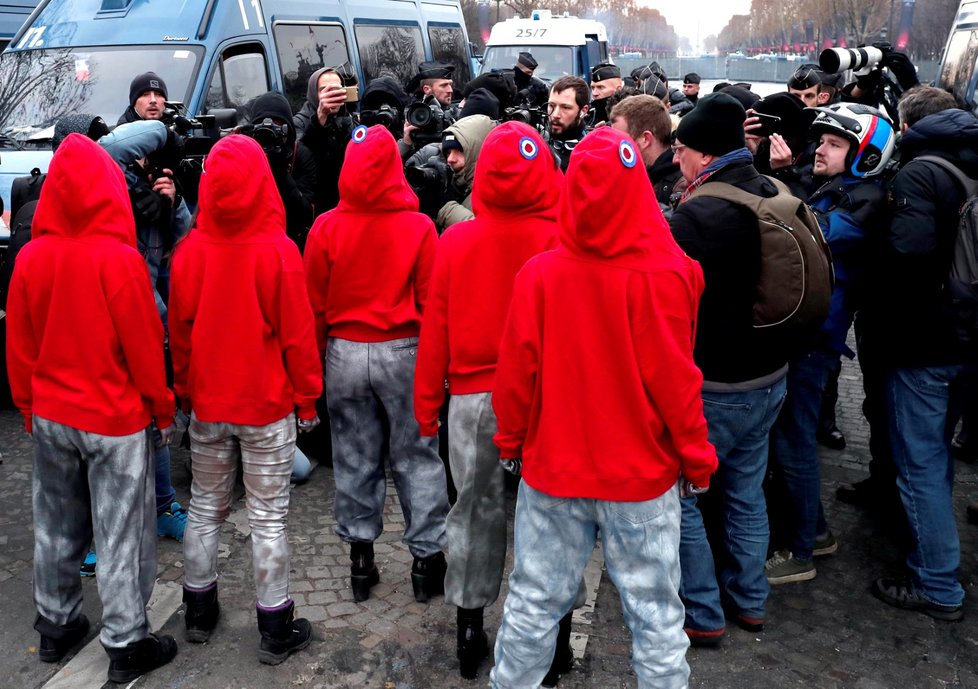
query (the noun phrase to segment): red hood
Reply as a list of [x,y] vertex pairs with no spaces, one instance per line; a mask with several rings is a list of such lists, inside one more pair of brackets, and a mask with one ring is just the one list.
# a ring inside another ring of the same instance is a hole
[[517,214],[521,215],[538,214],[556,220],[559,199],[563,176],[547,145],[537,131],[525,124],[514,122],[506,122],[494,128],[483,143],[476,168],[473,189],[473,210],[476,216]]
[[417,211],[419,206],[417,197],[405,179],[402,161],[395,141],[387,129],[379,124],[368,129],[362,125],[355,128],[347,148],[339,179],[340,201],[337,208],[341,211],[367,213],[402,211]]
[[136,241],[134,220],[123,171],[98,144],[79,134],[70,134],[58,148],[50,164],[33,221],[33,236],[52,235],[67,237],[102,237],[114,239],[135,247]]
[[653,256],[653,249],[664,245],[675,246],[669,227],[662,214],[636,144],[626,135],[609,127],[602,127],[586,135],[574,150],[566,176],[560,208],[560,242],[572,253],[590,258],[626,260],[643,259],[641,266],[649,267],[645,260]]
[[249,137],[241,135],[232,135],[220,140],[206,157],[199,190],[199,212],[197,222],[197,230],[208,236],[225,239],[240,239],[277,236],[285,233],[285,211],[265,154],[259,144]]

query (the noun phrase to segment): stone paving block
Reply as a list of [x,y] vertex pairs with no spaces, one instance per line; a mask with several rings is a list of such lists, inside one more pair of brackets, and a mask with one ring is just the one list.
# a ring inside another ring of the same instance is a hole
[[318,623],[328,619],[330,617],[325,607],[316,605],[306,605],[301,612],[301,616],[307,618],[310,622],[314,622]]
[[350,602],[343,601],[326,605],[326,611],[330,617],[340,617],[348,615],[354,615],[360,612],[360,608],[355,604]]

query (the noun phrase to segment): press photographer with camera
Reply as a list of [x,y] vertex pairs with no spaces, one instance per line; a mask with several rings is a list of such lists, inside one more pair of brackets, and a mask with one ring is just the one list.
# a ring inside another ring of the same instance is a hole
[[316,71],[310,77],[307,90],[307,107],[315,107],[315,115],[306,122],[302,116],[304,109],[292,119],[301,142],[311,151],[315,162],[316,178],[314,201],[314,214],[318,215],[335,207],[339,201],[338,182],[345,155],[347,144],[356,122],[348,107],[355,107],[359,99],[354,77],[329,66]]
[[401,84],[393,75],[383,74],[369,81],[364,91],[360,104],[360,122],[366,126],[380,125],[386,128],[397,139],[403,131],[404,111],[410,101]]
[[518,93],[518,102],[524,102],[531,108],[545,107],[549,91],[546,83],[532,74],[539,65],[531,53],[523,51],[519,53],[516,65],[514,67],[514,78]]
[[819,65],[826,74],[835,74],[852,70],[856,80],[842,87],[842,100],[884,109],[894,123],[899,121],[897,102],[905,91],[919,84],[916,69],[907,55],[897,51],[887,42],[879,42],[869,46],[861,46],[855,49],[831,48],[823,50],[819,57]]
[[424,145],[440,139],[442,130],[458,118],[457,109],[452,105],[454,65],[433,61],[419,63],[417,74],[407,84],[406,91],[416,99],[407,109],[401,139],[397,142],[402,159],[406,159]]
[[305,144],[296,140],[296,133],[288,100],[280,93],[272,91],[258,96],[247,105],[250,123],[237,128],[237,132],[253,138],[262,148],[268,160],[276,186],[285,208],[286,216],[286,235],[299,246],[300,253],[304,248],[305,239],[314,219],[313,204],[316,188],[316,163],[312,153]]

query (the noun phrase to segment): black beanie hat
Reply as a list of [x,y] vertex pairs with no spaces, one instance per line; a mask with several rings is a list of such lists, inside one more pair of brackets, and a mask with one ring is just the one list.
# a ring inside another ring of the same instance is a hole
[[701,97],[695,107],[683,116],[676,131],[676,140],[692,149],[709,155],[720,156],[745,146],[744,123],[746,116],[745,110],[738,100],[727,94],[721,92]]
[[138,75],[133,79],[130,85],[129,96],[130,105],[134,105],[136,101],[140,96],[149,91],[156,91],[161,92],[165,101],[168,98],[166,84],[155,72],[147,72]]
[[471,115],[481,114],[485,115],[491,119],[498,120],[499,116],[500,104],[498,98],[486,88],[477,88],[467,95],[459,116],[460,119]]
[[810,109],[806,109],[802,101],[796,96],[787,92],[777,92],[758,100],[752,107],[754,111],[768,115],[779,117],[781,121],[772,129],[789,139],[807,136],[808,130],[818,113]]

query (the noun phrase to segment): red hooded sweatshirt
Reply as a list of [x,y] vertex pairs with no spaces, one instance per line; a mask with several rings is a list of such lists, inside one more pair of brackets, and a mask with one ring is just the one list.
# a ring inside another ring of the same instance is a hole
[[634,142],[611,128],[600,128],[583,139],[572,155],[561,201],[559,249],[533,257],[516,277],[511,308],[502,340],[493,391],[493,405],[500,429],[494,438],[503,458],[523,456],[523,477],[529,485],[552,496],[637,501],[657,498],[676,483],[681,474],[698,486],[707,486],[718,460],[709,441],[701,398],[702,376],[692,357],[697,306],[704,286],[701,268],[678,247],[654,200],[654,193]]
[[316,333],[321,355],[325,353],[327,337],[335,337],[358,342],[378,342],[417,336],[433,263],[437,237],[432,220],[418,212],[418,200],[404,177],[401,159],[394,138],[380,125],[369,128],[358,127],[349,142],[339,180],[340,201],[337,207],[318,218],[308,237],[305,253],[305,263],[309,295],[316,318]]
[[415,381],[415,413],[423,436],[437,434],[438,414],[445,397],[446,375],[451,395],[491,392],[500,339],[510,303],[514,276],[530,257],[557,245],[557,214],[562,175],[541,136],[525,124],[509,122],[496,127],[485,140],[475,172],[472,203],[477,219],[454,225],[440,237],[420,338]]
[[145,428],[153,417],[161,429],[173,423],[174,397],[166,385],[163,351],[164,331],[155,306],[145,261],[136,249],[135,224],[122,170],[97,144],[82,135],[72,134],[60,145],[50,165],[33,222],[33,238],[19,254],[10,287],[7,318],[7,363],[14,402],[23,414],[28,433],[32,431],[32,414],[84,431],[109,436],[131,435]]
[[174,251],[169,309],[170,339],[176,393],[185,407],[192,406],[200,421],[260,426],[279,421],[295,409],[302,420],[316,417],[315,402],[322,390],[322,369],[315,345],[312,313],[304,287],[305,282],[300,252],[285,232],[285,212],[264,152],[252,138],[234,134],[218,142],[207,156],[200,185],[198,223]]

